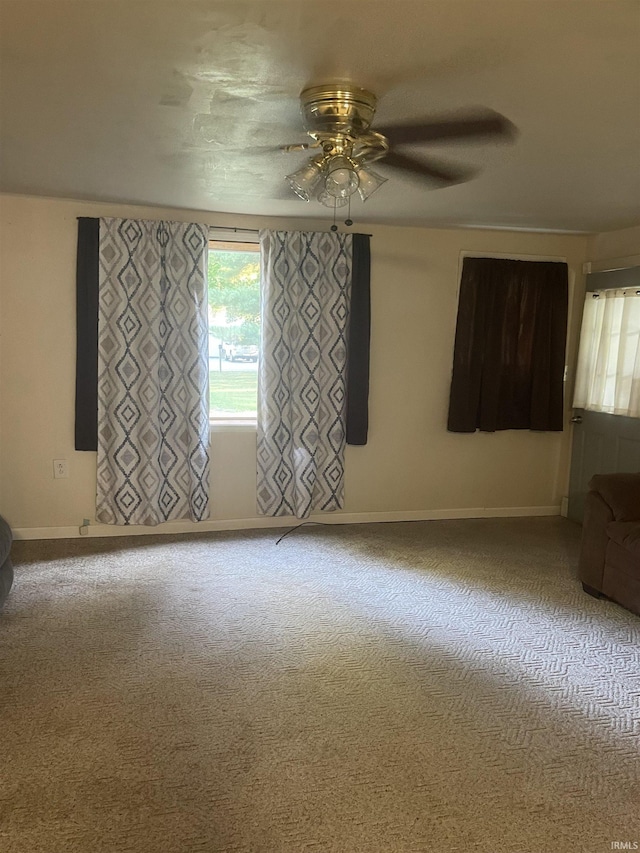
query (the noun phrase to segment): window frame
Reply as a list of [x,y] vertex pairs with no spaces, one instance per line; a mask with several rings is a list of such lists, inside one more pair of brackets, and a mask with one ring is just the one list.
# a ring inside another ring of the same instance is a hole
[[[254,252],[260,257],[261,250],[258,233],[242,233],[242,237],[237,236],[235,229],[220,229],[218,233],[210,232],[208,244],[208,256],[212,249],[224,247],[226,251],[240,251]],[[257,409],[255,416],[244,417],[231,415],[223,415],[217,416],[212,413],[210,408],[209,417],[210,432],[222,431],[229,432],[255,432],[257,428]]]

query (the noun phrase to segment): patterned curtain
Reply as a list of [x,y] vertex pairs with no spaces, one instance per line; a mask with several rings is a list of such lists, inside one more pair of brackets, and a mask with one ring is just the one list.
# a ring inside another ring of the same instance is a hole
[[264,231],[260,233],[262,272],[262,334],[258,402],[257,502],[259,513],[271,516],[290,515],[305,519],[312,510],[334,511],[343,507],[344,475],[347,334],[352,258],[352,236],[337,233]]
[[209,516],[209,426],[208,411],[207,226],[197,224],[105,218],[100,219],[98,351],[98,436],[96,520],[104,523],[153,525],[173,519],[201,520]]

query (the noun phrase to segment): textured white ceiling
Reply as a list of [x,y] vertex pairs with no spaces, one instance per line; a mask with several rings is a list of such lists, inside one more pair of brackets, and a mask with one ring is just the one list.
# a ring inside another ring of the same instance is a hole
[[601,232],[640,223],[640,2],[633,0],[361,0],[215,2],[184,0],[0,0],[1,188],[8,192],[107,200],[227,212],[316,218],[327,210],[291,197],[282,177],[303,162],[306,156],[269,150],[280,144],[303,140],[297,95],[305,85],[345,78],[379,95],[378,124],[485,105],[506,115],[520,130],[516,144],[451,144],[413,149],[451,162],[483,167],[480,176],[467,184],[434,191],[419,181],[389,172],[390,180],[364,205],[355,201],[351,215],[359,222],[509,227]]

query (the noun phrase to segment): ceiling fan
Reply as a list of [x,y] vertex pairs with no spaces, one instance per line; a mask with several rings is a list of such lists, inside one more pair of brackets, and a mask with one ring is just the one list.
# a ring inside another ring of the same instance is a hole
[[304,127],[312,142],[279,146],[283,152],[289,152],[318,149],[317,153],[301,168],[285,177],[294,193],[307,202],[314,198],[331,208],[346,206],[356,191],[364,202],[387,180],[369,167],[378,160],[386,167],[404,171],[441,187],[469,180],[476,172],[472,170],[414,157],[396,150],[403,145],[438,143],[448,140],[472,140],[484,138],[513,139],[516,131],[514,125],[499,113],[488,110],[403,124],[394,124],[371,129],[377,102],[375,95],[367,90],[343,83],[313,86],[302,91],[300,98]]

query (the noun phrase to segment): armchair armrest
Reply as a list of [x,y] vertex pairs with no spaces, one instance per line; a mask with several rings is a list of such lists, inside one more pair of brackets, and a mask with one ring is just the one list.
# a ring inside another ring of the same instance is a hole
[[602,591],[606,551],[609,539],[606,526],[615,519],[611,508],[598,491],[589,491],[586,497],[583,523],[581,548],[579,560],[579,576],[582,583],[591,589],[600,592]]
[[597,492],[611,509],[614,520],[623,522],[640,520],[640,473],[618,473],[596,475],[590,480],[589,487],[592,491]]

